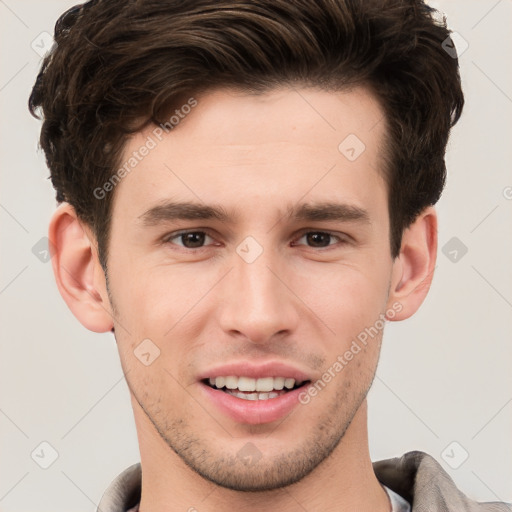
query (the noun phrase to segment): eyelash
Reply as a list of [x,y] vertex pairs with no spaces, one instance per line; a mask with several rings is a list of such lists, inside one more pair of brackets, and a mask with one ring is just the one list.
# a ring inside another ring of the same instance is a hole
[[[333,232],[328,231],[307,229],[300,232],[299,237],[295,240],[299,240],[309,234],[323,234],[337,239],[342,246],[348,243],[347,236],[342,236]],[[175,239],[187,234],[196,233],[204,234],[212,238],[214,237],[205,230],[181,230],[183,231],[174,232],[167,235],[163,238],[162,243],[169,244]],[[204,246],[196,248],[189,248],[178,245],[183,251],[190,252],[198,252],[209,247],[208,246]],[[333,245],[329,245],[326,247],[314,247],[308,246],[309,248],[318,250],[319,251],[325,251],[330,249]]]

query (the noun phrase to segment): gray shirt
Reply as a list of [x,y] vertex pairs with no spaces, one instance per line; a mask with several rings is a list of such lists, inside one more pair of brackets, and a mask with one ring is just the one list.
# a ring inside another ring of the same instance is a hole
[[[414,451],[407,453],[400,457],[378,461],[373,463],[374,472],[390,497],[394,512],[512,512],[512,504],[497,502],[479,503],[469,498],[458,489],[449,475],[434,458],[424,452]],[[139,462],[128,468],[115,478],[105,492],[99,504],[97,512],[138,512],[138,507],[141,495],[141,466]]]

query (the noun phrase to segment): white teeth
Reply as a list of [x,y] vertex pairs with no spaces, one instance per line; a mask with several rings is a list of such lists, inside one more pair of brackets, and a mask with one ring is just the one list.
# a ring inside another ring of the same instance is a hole
[[238,380],[238,389],[241,391],[251,392],[256,390],[256,379],[252,378],[244,377],[239,377]]
[[273,399],[278,397],[286,393],[286,391],[273,392],[267,393],[248,393],[239,391],[231,390],[226,390],[226,393],[241,399],[253,401]]
[[273,390],[274,388],[274,378],[272,377],[268,377],[264,378],[260,378],[258,380],[257,378],[255,390],[259,392],[269,392]]
[[292,389],[295,384],[295,380],[291,378],[286,378],[284,382],[284,386],[288,389]]
[[228,376],[226,377],[225,378],[225,384],[226,388],[231,389],[236,389],[238,386],[238,378],[234,376]]
[[209,377],[209,384],[219,389],[226,388],[229,390],[235,390],[250,393],[266,393],[276,391],[280,391],[284,389],[291,390],[296,384],[301,385],[304,381],[296,381],[292,378],[276,377],[267,377],[257,378],[230,376]]
[[282,390],[284,386],[285,379],[281,377],[278,377],[274,378],[274,389],[278,390]]

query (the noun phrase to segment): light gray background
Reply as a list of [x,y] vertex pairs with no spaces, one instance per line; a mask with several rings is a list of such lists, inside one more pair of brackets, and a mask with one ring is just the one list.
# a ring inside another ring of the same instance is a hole
[[[445,0],[432,3],[447,14],[450,27],[459,33],[469,45],[460,60],[466,99],[465,113],[453,133],[447,158],[449,173],[447,187],[437,209],[440,217],[438,265],[430,294],[418,313],[408,321],[387,324],[379,369],[369,397],[370,414],[369,423],[371,455],[374,460],[395,456],[416,448],[434,455],[463,491],[477,500],[512,500],[512,380],[510,371],[512,350],[512,105],[511,42],[512,1]],[[0,511],[94,511],[103,491],[117,474],[140,459],[129,397],[113,335],[88,332],[72,315],[56,289],[50,262],[42,263],[31,250],[47,232],[49,218],[56,205],[42,153],[36,151],[40,124],[28,115],[26,103],[41,60],[31,45],[46,45],[42,32],[52,33],[58,15],[76,2],[0,0],[0,49],[1,155],[0,218],[2,233],[0,275],[1,352],[0,363]],[[48,469],[42,469],[30,456],[43,440],[51,444],[60,455]],[[441,250],[455,236],[469,249],[454,263]],[[470,456],[456,469],[450,468],[461,461],[465,450]]]

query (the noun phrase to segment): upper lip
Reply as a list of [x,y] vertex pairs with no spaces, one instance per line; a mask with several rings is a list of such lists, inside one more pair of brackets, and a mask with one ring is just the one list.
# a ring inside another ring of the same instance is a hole
[[288,364],[281,362],[271,362],[257,363],[246,361],[231,363],[211,368],[201,373],[197,378],[200,380],[222,376],[231,376],[256,378],[275,377],[293,378],[297,381],[304,381],[312,379],[306,373]]

